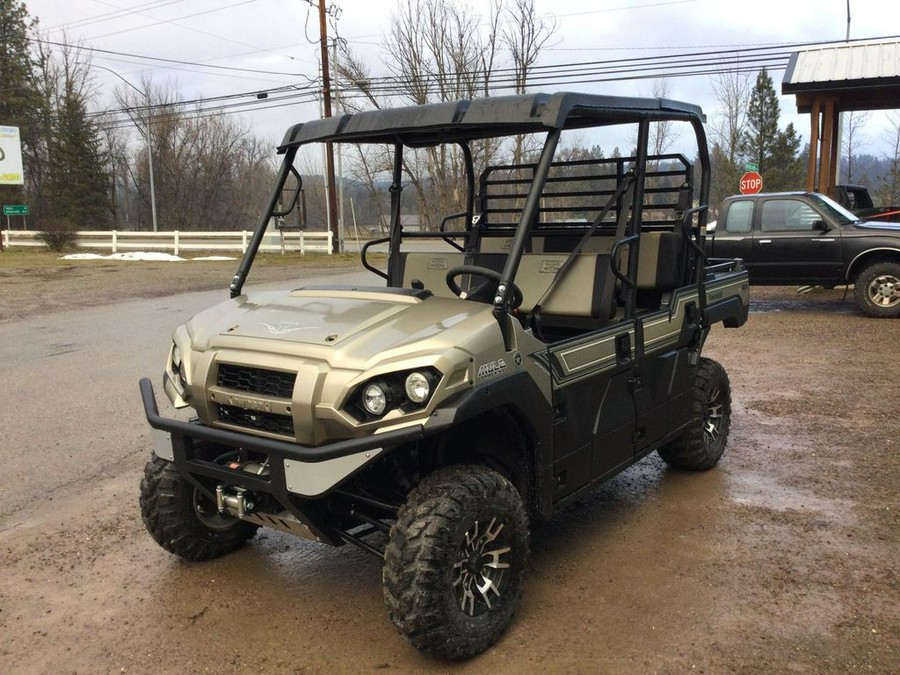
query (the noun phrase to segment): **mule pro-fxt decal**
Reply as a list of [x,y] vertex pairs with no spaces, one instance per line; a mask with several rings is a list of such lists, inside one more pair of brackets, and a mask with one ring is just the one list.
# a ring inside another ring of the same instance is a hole
[[500,358],[493,361],[485,363],[479,366],[477,372],[477,378],[480,380],[496,376],[501,374],[507,370],[507,364],[504,358]]

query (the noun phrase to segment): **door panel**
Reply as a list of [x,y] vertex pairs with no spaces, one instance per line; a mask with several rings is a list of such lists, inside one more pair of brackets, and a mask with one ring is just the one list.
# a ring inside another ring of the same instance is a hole
[[842,270],[839,229],[827,231],[816,229],[817,223],[826,222],[824,216],[805,202],[795,199],[768,199],[760,202],[757,208],[758,227],[755,233],[748,265],[751,281],[770,283],[803,283],[811,281],[830,281],[839,279]]
[[755,204],[754,200],[738,200],[731,202],[717,225],[715,233],[712,237],[712,256],[718,258],[740,258],[746,261],[750,256],[753,238],[752,233],[752,224]]
[[623,322],[610,328],[551,346],[548,351],[552,377],[552,400],[557,416],[554,432],[554,474],[557,487],[557,500],[632,458],[631,435],[634,427],[635,411],[629,383],[633,367],[634,322]]

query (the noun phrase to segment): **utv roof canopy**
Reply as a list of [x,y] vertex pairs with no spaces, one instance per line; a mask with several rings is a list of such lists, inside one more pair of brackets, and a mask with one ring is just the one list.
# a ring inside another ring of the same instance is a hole
[[401,144],[412,147],[463,142],[475,139],[562,129],[578,128],[635,122],[645,118],[705,122],[705,117],[698,106],[665,99],[620,97],[564,93],[493,97],[368,111],[296,124],[289,128],[278,150],[281,154],[288,148],[314,142],[378,143]]

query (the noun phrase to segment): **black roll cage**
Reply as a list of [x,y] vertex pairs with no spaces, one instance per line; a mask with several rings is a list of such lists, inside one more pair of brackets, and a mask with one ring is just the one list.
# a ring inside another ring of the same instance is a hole
[[[314,142],[336,142],[393,145],[389,237],[368,242],[361,250],[362,266],[392,283],[396,281],[367,262],[366,255],[371,246],[389,242],[389,257],[399,254],[403,238],[432,238],[439,236],[461,251],[471,246],[472,227],[478,224],[475,208],[476,175],[469,141],[545,131],[546,137],[514,234],[494,300],[494,312],[504,332],[509,311],[510,290],[536,220],[540,202],[562,130],[631,123],[638,124],[637,146],[633,164],[637,177],[630,207],[632,216],[624,235],[631,240],[640,235],[651,122],[661,121],[685,121],[692,124],[700,167],[699,207],[680,210],[686,223],[682,231],[696,254],[702,257],[710,179],[710,164],[702,111],[697,106],[661,99],[641,99],[561,93],[498,97],[364,112],[294,125],[286,134],[278,153],[284,155],[267,207],[262,214],[230,286],[231,298],[240,295],[269,223],[277,209],[285,183],[292,173],[299,178],[293,164],[299,147]],[[439,233],[403,231],[400,219],[404,147],[417,148],[433,146],[452,142],[462,148],[467,186],[466,211],[445,217]],[[701,316],[705,307],[705,276],[701,265],[696,266],[695,282],[700,288]],[[626,284],[626,316],[632,316],[635,308],[635,289]],[[443,229],[451,219],[465,218],[465,231],[458,234]],[[638,246],[629,246],[629,269],[637,269]],[[687,222],[697,216],[696,237],[689,237]],[[453,241],[454,237],[467,237],[466,248]]]

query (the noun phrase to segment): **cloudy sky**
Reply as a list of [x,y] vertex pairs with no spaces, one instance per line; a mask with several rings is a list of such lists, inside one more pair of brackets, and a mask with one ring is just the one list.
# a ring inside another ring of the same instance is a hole
[[[74,42],[103,51],[93,52],[93,64],[111,70],[139,87],[146,81],[173,86],[184,100],[244,93],[248,96],[229,101],[247,104],[236,109],[257,134],[276,143],[289,125],[318,115],[317,103],[287,100],[276,106],[270,98],[263,110],[253,92],[285,86],[304,86],[317,75],[318,11],[303,0],[27,0],[29,13],[40,20],[41,31],[48,40]],[[716,50],[746,48],[844,39],[847,29],[848,0],[754,0],[748,3],[718,0],[534,0],[540,14],[555,17],[557,32],[541,57],[541,66]],[[382,64],[382,43],[399,0],[337,0],[325,6],[341,8],[335,25],[340,36],[369,63],[375,76],[388,74]],[[900,35],[900,3],[881,0],[849,0],[851,40]],[[710,75],[670,79],[670,97],[701,104],[713,122],[716,113]],[[543,91],[564,88],[604,94],[651,95],[652,80],[587,83],[561,87],[542,84]],[[124,84],[109,71],[96,70],[100,94],[99,107],[114,107],[111,92]],[[884,114],[872,116],[864,132],[873,153],[884,145]],[[796,116],[793,97],[780,98],[784,122],[793,121],[804,138],[808,133],[808,118]],[[469,4],[486,13],[487,1],[468,0]],[[784,71],[770,72],[779,91]],[[150,61],[141,56],[172,61]]]

